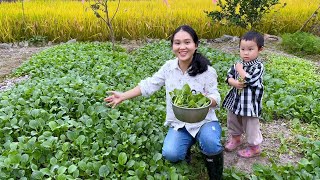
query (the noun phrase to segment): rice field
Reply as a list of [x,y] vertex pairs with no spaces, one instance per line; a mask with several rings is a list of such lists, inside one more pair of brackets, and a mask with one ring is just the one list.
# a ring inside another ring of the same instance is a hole
[[[44,0],[30,0],[16,3],[0,3],[0,42],[13,42],[31,38],[35,36],[41,36],[45,37],[49,40],[56,42],[64,41],[75,38],[81,41],[92,41],[96,40],[101,41],[108,40],[108,29],[105,23],[100,19],[96,18],[89,5],[94,1],[87,1],[83,3],[80,1]],[[211,11],[219,8],[210,0],[168,0],[168,5],[162,0],[146,0],[126,1],[122,0],[119,5],[119,9],[114,17],[119,1],[109,1],[109,15],[114,18],[112,22],[117,40],[124,38],[129,39],[158,38],[167,38],[176,27],[182,24],[188,24],[194,27],[201,38],[213,38],[218,37],[224,34],[237,35],[241,34],[246,30],[236,27],[228,26],[224,26],[218,23],[213,23],[203,11]],[[266,15],[258,29],[262,32],[272,34],[280,34],[286,32],[296,32],[317,8],[320,4],[320,0],[282,0],[281,3],[287,3],[286,8],[275,7],[271,13]],[[278,10],[278,12],[273,11]]]

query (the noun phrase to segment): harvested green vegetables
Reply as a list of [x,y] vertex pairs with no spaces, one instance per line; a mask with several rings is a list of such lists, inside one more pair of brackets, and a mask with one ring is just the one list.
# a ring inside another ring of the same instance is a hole
[[199,108],[208,106],[211,102],[211,100],[202,94],[201,93],[193,94],[191,89],[189,85],[187,84],[185,84],[182,89],[175,89],[169,93],[172,99],[173,104],[180,107],[191,108]]
[[[238,81],[242,83],[244,82],[244,79],[240,76],[239,75]],[[241,95],[242,91],[242,89],[238,89],[237,94],[238,92],[239,97]]]

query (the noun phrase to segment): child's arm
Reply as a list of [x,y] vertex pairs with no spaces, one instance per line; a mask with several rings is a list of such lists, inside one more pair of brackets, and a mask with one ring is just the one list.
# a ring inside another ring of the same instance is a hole
[[229,84],[237,89],[243,89],[245,87],[244,83],[237,80],[233,78],[228,78],[228,84]]
[[239,63],[237,63],[235,69],[236,67],[236,70],[239,74],[244,80],[244,83],[245,85],[256,86],[255,83],[260,81],[258,81],[262,76],[264,71],[264,67],[262,63],[260,63],[253,68],[251,72],[248,72],[244,71],[243,66],[243,64]]
[[232,65],[232,67],[228,70],[227,75],[227,77],[226,82],[231,86],[235,87],[237,89],[243,89],[245,85],[243,84],[245,83],[238,81],[239,80],[235,79],[236,69],[236,65]]
[[247,73],[246,72],[245,70],[244,72],[243,65],[243,64],[238,62],[236,65],[236,71],[238,72],[242,79],[245,79]]

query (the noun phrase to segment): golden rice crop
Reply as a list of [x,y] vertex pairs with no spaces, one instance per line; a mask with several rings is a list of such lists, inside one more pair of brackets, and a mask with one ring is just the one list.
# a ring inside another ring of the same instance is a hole
[[[89,41],[98,40],[103,41],[108,39],[108,29],[105,23],[94,16],[88,1],[83,5],[81,1],[34,0],[24,1],[24,12],[22,9],[22,3],[0,3],[0,42],[7,42],[18,41],[24,39],[28,39],[36,35],[45,36],[50,40],[58,41],[65,41],[74,38],[83,41]],[[245,30],[236,27],[228,26],[224,26],[220,24],[211,22],[210,18],[205,15],[204,11],[211,11],[217,8],[216,4],[213,4],[211,0],[168,0],[168,5],[161,0],[122,1],[120,3],[120,7],[112,23],[115,31],[116,39],[120,40],[123,38],[131,39],[150,38],[168,38],[171,32],[178,26],[182,24],[188,24],[194,27],[201,38],[213,38],[218,37],[224,34],[237,35],[241,35]],[[264,33],[277,34],[285,32],[292,32],[297,31],[319,5],[320,0],[285,0],[281,1],[287,3],[286,8],[280,9],[278,13],[272,12],[266,15],[258,29]],[[109,8],[110,14],[112,17],[117,7],[117,1],[109,1]],[[275,9],[279,9],[278,5]]]

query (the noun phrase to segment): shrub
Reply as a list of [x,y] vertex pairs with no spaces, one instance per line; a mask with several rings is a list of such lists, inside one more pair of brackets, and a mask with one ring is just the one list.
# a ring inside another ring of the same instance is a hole
[[[217,10],[209,12],[206,12],[208,17],[210,17],[213,21],[214,22],[222,22],[227,21],[227,24],[230,24],[238,26],[247,29],[255,29],[256,27],[261,21],[264,15],[270,12],[272,7],[278,4],[280,4],[278,0],[257,0],[253,1],[245,0],[225,0],[225,2],[218,0],[217,4],[221,9],[221,11]],[[286,4],[285,2],[284,7]]]
[[313,35],[309,33],[303,32],[295,32],[297,33],[289,34],[291,33],[286,33],[282,35],[283,40],[281,44],[285,51],[298,55],[302,53],[302,54],[311,55],[315,55],[320,54],[320,38],[317,36]]

